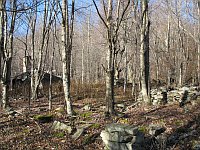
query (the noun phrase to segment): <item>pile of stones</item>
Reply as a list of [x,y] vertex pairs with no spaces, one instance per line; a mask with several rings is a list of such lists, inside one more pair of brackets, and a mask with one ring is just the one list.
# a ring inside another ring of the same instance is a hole
[[[171,90],[168,89],[164,87],[161,87],[157,89],[151,89],[151,101],[153,105],[157,105],[169,103],[178,102],[187,101],[196,100],[199,95],[200,97],[200,93],[198,87],[191,86],[193,87],[184,87],[178,88]],[[142,101],[142,94],[140,93],[138,97],[137,101]]]

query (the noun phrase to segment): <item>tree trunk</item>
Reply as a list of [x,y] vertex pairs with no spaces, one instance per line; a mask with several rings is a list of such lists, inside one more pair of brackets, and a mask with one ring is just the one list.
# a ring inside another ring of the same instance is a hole
[[3,71],[1,83],[2,85],[2,101],[3,109],[5,109],[9,106],[8,97],[9,85],[9,81],[11,78],[10,79],[11,75],[11,66],[12,58],[8,58],[5,62],[4,60]]
[[[122,21],[126,11],[130,3],[130,0],[128,1],[126,6],[122,13],[121,18],[120,17],[120,0],[118,0],[117,5],[116,14],[117,14],[116,18],[118,19],[114,20],[113,19],[113,0],[108,0],[107,5],[108,5],[107,7],[103,1],[104,9],[104,11],[106,15],[106,22],[100,13],[99,11],[96,3],[95,0],[93,0],[95,7],[100,18],[103,22],[107,30],[107,38],[108,48],[107,52],[106,57],[107,68],[104,68],[106,73],[106,98],[105,96],[106,102],[106,113],[111,114],[111,115],[115,114],[114,107],[114,85],[115,61],[115,55],[117,47],[118,37],[118,32]],[[105,8],[107,8],[107,12],[106,10]]]
[[[1,16],[1,37],[1,52],[3,56],[3,71],[1,79],[2,89],[2,101],[3,109],[6,109],[8,106],[9,105],[8,98],[9,85],[12,79],[11,78],[11,70],[13,51],[13,38],[15,23],[16,18],[16,14],[17,4],[16,6],[17,1],[15,0],[11,2],[11,7],[10,7],[13,12],[11,13],[11,17],[10,28],[9,33],[7,28],[8,26],[8,20],[6,12],[2,11]],[[1,4],[1,8],[5,8],[6,4],[6,1],[1,1],[0,6]]]
[[[167,31],[166,46],[166,50],[169,56],[170,54],[170,43],[171,39],[170,41],[171,37],[171,9],[170,11],[171,7],[171,2],[170,1],[171,0],[167,1],[168,12],[167,16],[168,14],[167,19],[168,19],[167,22]],[[170,83],[171,85],[170,80],[171,76],[169,75],[171,75],[170,71],[171,67],[170,64],[167,72],[167,80],[166,78],[167,83],[167,87],[170,87]]]
[[[3,79],[2,81],[3,78],[2,77],[2,63],[1,65],[2,62],[1,63],[2,59],[4,50],[4,11],[0,11],[0,61],[1,59],[0,64],[1,67],[0,68],[0,74],[1,86],[2,86]],[[3,10],[4,6],[4,2],[1,0],[0,3],[0,9]],[[2,96],[3,94],[3,87],[0,88],[2,88]],[[3,105],[3,101],[1,101],[1,105]]]
[[[71,116],[72,114],[73,116],[73,111],[71,102],[70,91],[70,70],[71,56],[72,44],[73,30],[74,12],[74,5],[75,1],[73,0],[72,1],[71,23],[70,25],[69,22],[68,3],[68,0],[63,0],[62,3],[62,55],[63,73],[63,85],[64,93],[67,109],[67,114]],[[71,30],[71,32],[70,33],[70,28]],[[71,25],[71,28],[69,26]]]
[[84,83],[84,76],[85,78],[84,70],[85,72],[84,63],[84,47],[85,49],[84,42],[84,33],[82,36],[82,51],[81,58],[82,56],[81,60],[82,58],[81,69],[81,76],[82,86]]
[[35,86],[35,30],[36,26],[37,12],[37,4],[36,0],[33,1],[33,2],[35,6],[36,6],[34,11],[32,15],[33,16],[31,22],[31,35],[32,33],[31,38],[31,99],[34,100],[36,99]]
[[107,57],[106,56],[107,63],[106,80],[106,93],[107,113],[112,114],[114,114],[114,60],[113,43],[112,39],[113,37],[113,26],[112,21],[113,1],[111,0],[109,0],[108,5],[108,11],[107,24],[108,28],[107,32],[108,44]]
[[89,13],[88,18],[87,27],[88,25],[87,34],[87,83],[90,83],[91,78],[90,75],[91,71],[90,73],[91,68],[90,65],[91,64],[90,57],[90,49],[91,41],[91,37],[90,33],[91,35],[90,30],[91,30],[90,27],[91,13],[91,9],[90,11],[90,15]]
[[198,0],[197,4],[198,8],[198,49],[197,62],[198,60],[197,67],[197,72],[198,76],[197,74],[198,81],[197,81],[199,86],[200,82],[200,1]]
[[150,103],[149,86],[149,30],[150,24],[148,16],[148,0],[142,0],[141,2],[142,12],[142,16],[141,33],[141,40],[140,57],[140,62],[141,80],[141,86],[142,94],[144,102],[149,104]]

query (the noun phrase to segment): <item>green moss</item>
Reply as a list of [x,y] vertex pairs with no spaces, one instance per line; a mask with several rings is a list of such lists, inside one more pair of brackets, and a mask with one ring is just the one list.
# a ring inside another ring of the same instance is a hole
[[79,115],[84,118],[88,118],[91,117],[92,113],[93,112],[86,112]]
[[23,133],[27,134],[31,132],[30,131],[29,129],[24,129]]
[[47,115],[38,115],[34,116],[34,119],[40,122],[41,123],[51,122],[53,119],[53,115],[51,114]]
[[98,123],[96,123],[92,125],[91,128],[92,128],[96,129],[100,127],[100,124]]
[[148,127],[146,126],[140,126],[138,129],[139,131],[146,134],[147,132],[148,134]]
[[118,122],[120,123],[127,124],[129,123],[127,118],[121,118],[121,120],[120,118]]
[[63,138],[65,135],[65,133],[61,132],[57,132],[59,133],[55,133],[54,136],[55,137],[59,138]]
[[88,145],[86,144],[90,143],[91,139],[91,136],[87,135],[89,136],[85,136],[83,140],[83,145]]
[[164,119],[161,119],[157,122],[161,123],[164,123]]
[[173,123],[177,126],[183,126],[183,124],[184,124],[182,120],[177,120]]

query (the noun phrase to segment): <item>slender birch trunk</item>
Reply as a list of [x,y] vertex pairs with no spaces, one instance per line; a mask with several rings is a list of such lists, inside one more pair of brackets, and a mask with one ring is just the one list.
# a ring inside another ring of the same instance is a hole
[[[5,109],[10,106],[9,105],[8,93],[9,89],[9,80],[11,83],[11,69],[13,53],[13,37],[15,25],[17,9],[17,1],[15,0],[10,3],[12,12],[11,13],[11,20],[10,25],[10,29],[8,32],[8,21],[7,14],[5,11],[1,11],[1,31],[2,29],[1,36],[1,43],[3,47],[1,49],[1,53],[3,53],[3,71],[1,79],[2,91],[2,99],[3,109]],[[1,3],[0,4],[2,9],[5,8],[6,4],[6,1],[1,1]]]
[[69,15],[68,4],[68,0],[63,0],[62,3],[62,55],[63,73],[63,85],[64,93],[67,109],[67,114],[71,116],[72,114],[73,116],[73,111],[72,106],[70,94],[70,69],[72,44],[73,36],[73,32],[74,14],[74,8],[75,0],[72,0],[72,6],[71,19],[69,22]]
[[[1,66],[3,56],[4,48],[4,10],[3,12],[4,6],[4,1],[2,0],[0,2],[0,10],[3,10],[1,11],[0,12],[0,61],[1,59],[0,63],[0,67],[1,65],[0,69],[0,73],[1,87],[2,85],[3,80],[2,73],[2,64]],[[5,101],[4,103],[2,99],[1,104],[5,109],[5,103],[4,105]]]
[[81,67],[81,76],[82,86],[84,84],[84,80],[85,76],[84,71],[85,73],[84,62],[84,47],[85,49],[84,42],[84,35],[82,35],[82,51],[81,58],[82,56],[81,60],[82,58],[81,62],[82,60]]
[[90,77],[91,79],[90,74],[91,73],[90,70],[91,69],[90,66],[91,62],[90,61],[90,50],[91,46],[90,48],[91,42],[91,36],[90,29],[91,31],[90,26],[90,24],[91,20],[90,22],[91,18],[91,11],[90,9],[90,14],[88,16],[87,27],[88,25],[87,34],[87,83],[90,83]]
[[34,0],[33,2],[36,7],[35,8],[33,11],[34,11],[32,15],[32,19],[30,25],[31,23],[30,27],[31,25],[31,58],[32,56],[31,61],[31,99],[34,100],[36,99],[35,86],[35,32],[36,28],[37,12],[37,0]]

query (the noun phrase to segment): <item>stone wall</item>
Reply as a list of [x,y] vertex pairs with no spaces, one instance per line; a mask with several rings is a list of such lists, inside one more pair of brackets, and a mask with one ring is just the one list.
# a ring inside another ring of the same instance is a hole
[[[153,105],[157,105],[169,103],[178,102],[183,103],[189,101],[196,100],[200,95],[199,88],[197,87],[191,86],[193,87],[185,87],[177,88],[172,90],[162,87],[161,87],[157,89],[152,89],[151,92],[151,101]],[[142,94],[139,94],[137,101],[142,101]]]

